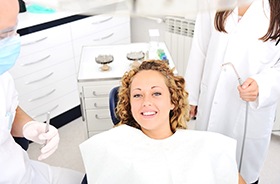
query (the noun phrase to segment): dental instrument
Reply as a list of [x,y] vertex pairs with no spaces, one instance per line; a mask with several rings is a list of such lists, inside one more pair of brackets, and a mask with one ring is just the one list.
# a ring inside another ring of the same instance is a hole
[[[50,120],[50,112],[47,112],[47,116],[46,123],[45,132],[46,134],[49,130]],[[42,147],[43,147],[47,144],[47,140],[45,140],[45,142]]]

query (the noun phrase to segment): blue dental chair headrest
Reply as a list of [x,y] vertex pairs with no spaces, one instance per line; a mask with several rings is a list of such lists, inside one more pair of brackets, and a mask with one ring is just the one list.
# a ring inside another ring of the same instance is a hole
[[117,87],[112,88],[109,94],[109,107],[111,118],[112,121],[114,125],[118,124],[120,120],[117,117],[116,113],[116,109],[118,101],[118,94],[119,86],[115,86]]

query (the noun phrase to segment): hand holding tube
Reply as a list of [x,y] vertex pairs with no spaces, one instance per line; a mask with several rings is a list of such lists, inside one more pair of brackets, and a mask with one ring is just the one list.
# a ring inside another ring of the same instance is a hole
[[49,131],[46,132],[46,124],[44,123],[39,122],[35,121],[31,121],[27,123],[26,123],[23,128],[23,134],[26,139],[30,140],[39,144],[43,144],[46,143],[44,147],[41,150],[41,154],[38,158],[38,160],[42,160],[47,158],[48,157],[53,153],[54,153],[58,146],[59,140],[60,139],[59,136],[58,131],[54,126],[50,125],[49,126]]
[[238,90],[240,95],[240,98],[244,100],[245,101],[255,101],[257,99],[259,91],[258,89],[258,85],[256,81],[254,79],[250,78],[249,78],[240,86],[238,86]]
[[245,82],[243,82],[236,69],[232,63],[230,62],[222,64],[222,67],[229,66],[231,66],[235,73],[237,77],[239,84],[238,89],[240,96],[240,98],[247,102],[251,101],[255,101],[257,98],[259,94],[259,90],[257,82],[253,79],[252,78],[248,78]]

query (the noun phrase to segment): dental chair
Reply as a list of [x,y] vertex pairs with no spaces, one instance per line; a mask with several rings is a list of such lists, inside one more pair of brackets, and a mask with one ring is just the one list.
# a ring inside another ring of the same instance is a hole
[[118,94],[119,86],[114,86],[116,87],[112,88],[109,94],[109,108],[111,119],[114,125],[118,124],[119,122],[119,120],[117,116],[115,110],[116,112],[116,109],[118,101]]
[[[118,101],[118,94],[119,86],[114,86],[116,87],[112,88],[109,94],[109,106],[110,116],[113,124],[115,125],[119,123],[119,120],[116,114],[116,108]],[[86,173],[81,183],[82,184],[88,184],[87,180],[87,176]]]

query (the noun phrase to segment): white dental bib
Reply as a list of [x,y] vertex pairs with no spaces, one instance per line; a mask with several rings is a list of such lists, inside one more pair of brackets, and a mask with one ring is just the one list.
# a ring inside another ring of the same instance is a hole
[[187,183],[198,184],[202,183],[215,184],[238,184],[238,173],[235,158],[236,141],[232,139],[216,133],[187,130],[178,130],[171,137],[161,140],[155,140],[148,137],[138,129],[126,125],[122,125],[108,131],[95,135],[81,144],[80,147],[87,175],[88,183],[115,183],[152,184],[156,183],[167,184]]

